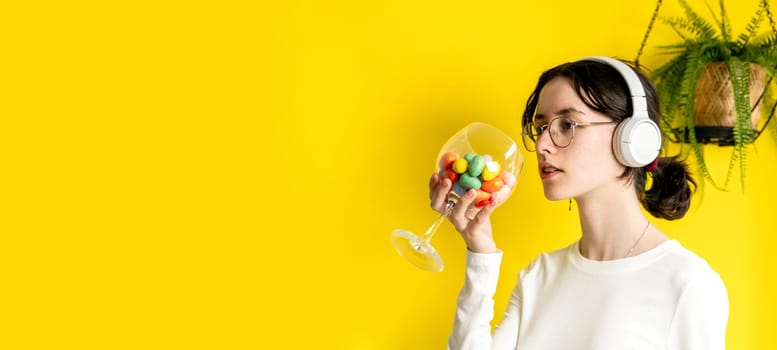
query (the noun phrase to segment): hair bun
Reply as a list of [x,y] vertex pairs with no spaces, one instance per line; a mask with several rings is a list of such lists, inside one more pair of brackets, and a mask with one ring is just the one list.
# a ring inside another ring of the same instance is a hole
[[653,216],[670,220],[682,218],[690,207],[691,197],[697,186],[685,164],[674,157],[669,157],[665,158],[658,158],[658,162],[656,168],[652,171],[653,181],[650,189],[645,192],[642,202],[645,207]]

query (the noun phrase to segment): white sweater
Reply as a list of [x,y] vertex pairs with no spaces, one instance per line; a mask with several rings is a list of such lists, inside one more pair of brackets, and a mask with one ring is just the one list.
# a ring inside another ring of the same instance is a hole
[[555,252],[541,255],[521,271],[503,319],[492,335],[490,324],[493,317],[494,296],[503,253],[479,254],[468,251],[465,283],[459,295],[453,330],[448,342],[448,349],[518,349],[523,350],[586,349],[598,350],[617,349],[697,349],[711,350],[724,349],[729,306],[726,289],[719,275],[703,260],[674,241],[668,241],[644,253],[620,260],[596,261],[587,259],[580,254],[578,242]]

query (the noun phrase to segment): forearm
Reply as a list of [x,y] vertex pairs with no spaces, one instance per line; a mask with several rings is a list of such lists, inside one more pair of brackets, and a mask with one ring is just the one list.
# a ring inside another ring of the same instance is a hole
[[497,284],[502,255],[501,250],[491,254],[484,254],[467,251],[467,266],[464,286],[460,292],[457,301],[457,307],[454,320],[453,331],[449,339],[448,349],[490,349],[492,342],[491,329],[490,325],[494,314],[494,302],[493,298]]

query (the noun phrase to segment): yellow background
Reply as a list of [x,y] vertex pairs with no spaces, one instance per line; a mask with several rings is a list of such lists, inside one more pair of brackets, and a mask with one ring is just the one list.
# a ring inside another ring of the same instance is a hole
[[[443,274],[424,273],[400,259],[389,244],[388,233],[397,226],[423,232],[436,216],[428,207],[426,186],[439,147],[454,132],[472,120],[489,122],[519,139],[519,113],[540,72],[556,64],[592,54],[634,58],[655,3],[651,1],[330,1],[61,2],[4,4],[0,16],[2,51],[0,108],[3,178],[0,229],[0,349],[62,348],[85,349],[188,348],[231,349],[444,349],[463,275],[464,245],[449,224],[444,224],[433,242],[448,264]],[[684,221],[654,223],[710,262],[726,281],[731,303],[728,343],[730,349],[769,349],[777,341],[774,219],[777,146],[769,136],[758,139],[747,166],[746,191],[719,192],[708,186]],[[576,213],[567,211],[567,203],[545,201],[530,153],[514,197],[493,215],[497,242],[505,252],[501,283],[496,295],[496,315],[499,320],[519,270],[541,252],[560,248],[579,237]],[[654,46],[676,40],[670,30],[656,27],[642,61],[653,68],[662,61]],[[733,25],[741,31],[757,1],[728,1]],[[731,149],[712,146],[706,148],[716,176],[722,178]],[[665,1],[662,15],[679,14],[677,3]]]

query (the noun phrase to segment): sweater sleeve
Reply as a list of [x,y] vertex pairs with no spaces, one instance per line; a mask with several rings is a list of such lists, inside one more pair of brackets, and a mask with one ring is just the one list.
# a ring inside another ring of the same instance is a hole
[[680,296],[670,330],[669,349],[674,350],[720,350],[725,349],[725,336],[729,312],[729,303],[725,286],[719,275],[710,269],[703,272],[690,281]]
[[490,254],[481,254],[467,251],[465,283],[459,294],[452,333],[448,340],[448,350],[455,350],[467,349],[471,350],[494,349],[514,349],[517,340],[519,304],[517,293],[518,289],[511,296],[504,320],[497,326],[492,339],[490,323],[494,314],[494,304],[493,297],[496,290],[502,256],[502,252]]

